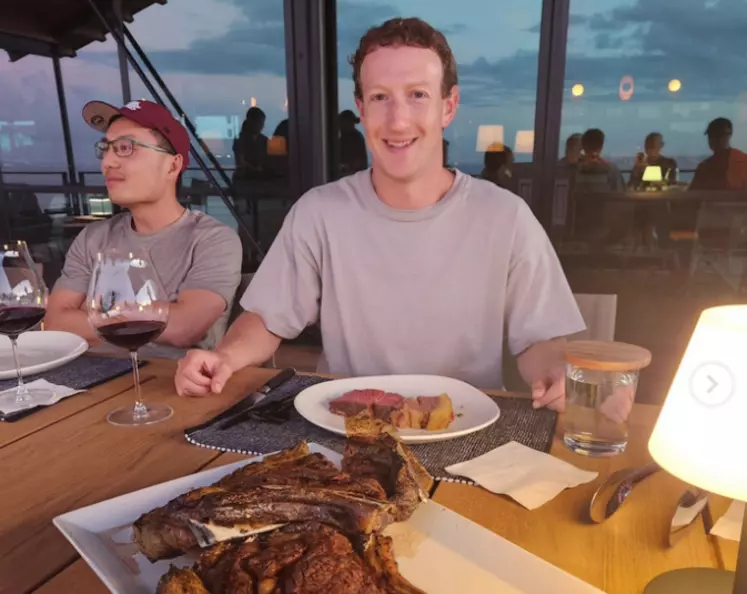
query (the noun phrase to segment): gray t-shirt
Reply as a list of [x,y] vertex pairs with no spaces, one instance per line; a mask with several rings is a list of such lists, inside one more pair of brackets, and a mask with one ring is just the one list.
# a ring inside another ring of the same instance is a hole
[[88,224],[76,238],[67,253],[62,273],[55,286],[60,287],[84,294],[88,292],[96,254],[105,248],[119,248],[124,250],[137,248],[146,250],[170,300],[175,302],[180,292],[189,289],[209,290],[221,296],[227,304],[224,312],[196,347],[212,349],[225,332],[229,314],[241,277],[242,249],[240,240],[235,231],[202,212],[187,210],[181,218],[167,227],[151,234],[138,233],[133,229],[131,215],[127,212],[116,215],[107,220]]
[[350,376],[413,373],[438,374],[461,379],[483,388],[502,387],[502,353],[504,332],[514,355],[537,342],[584,330],[584,323],[553,248],[541,225],[521,198],[493,184],[456,171],[452,189],[434,206],[416,210],[392,209],[377,198],[369,169],[309,191],[292,207],[278,235],[240,302],[244,309],[259,314],[271,332],[291,340],[307,326],[320,321],[325,355],[318,370]]

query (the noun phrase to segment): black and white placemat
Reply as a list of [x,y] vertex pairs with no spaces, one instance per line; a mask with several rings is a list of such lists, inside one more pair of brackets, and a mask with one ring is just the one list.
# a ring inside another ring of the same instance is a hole
[[[72,388],[76,390],[87,390],[108,381],[132,372],[132,365],[130,359],[92,356],[83,355],[57,368],[23,378],[26,384],[38,379],[44,379],[51,383]],[[4,415],[0,412],[0,421],[12,422],[38,411],[46,407],[41,406]],[[0,391],[11,389],[17,385],[17,378],[5,380],[0,380]],[[140,361],[139,368],[147,364],[147,361]]]
[[[446,472],[445,467],[469,460],[486,453],[503,444],[514,441],[543,452],[550,452],[558,414],[546,409],[534,410],[530,399],[517,397],[501,397],[496,399],[501,411],[499,419],[489,427],[466,436],[440,442],[424,444],[412,444],[408,446],[434,477],[439,480],[472,483],[469,479],[456,477]],[[192,444],[222,451],[258,455],[291,447],[302,440],[314,442],[342,454],[345,438],[321,428],[307,421],[293,408],[289,421],[281,425],[248,420],[224,430],[219,429],[220,422],[215,420],[185,431],[185,437]],[[312,385],[327,380],[322,378],[307,376],[295,376],[267,395],[270,400],[295,394]]]

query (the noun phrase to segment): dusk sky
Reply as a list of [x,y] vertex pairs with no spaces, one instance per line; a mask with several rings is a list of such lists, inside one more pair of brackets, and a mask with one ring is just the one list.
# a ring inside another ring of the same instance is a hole
[[[647,133],[656,130],[665,134],[666,154],[677,157],[705,155],[708,151],[703,133],[709,120],[720,115],[732,118],[735,127],[734,145],[747,149],[746,49],[747,1],[733,0],[572,0],[562,136],[591,127],[602,127],[607,135],[606,155],[613,158],[633,158]],[[282,1],[272,0],[171,0],[166,6],[155,5],[138,14],[131,29],[191,118],[207,137],[228,136],[228,130],[239,123],[253,99],[267,114],[266,135],[286,116],[285,65]],[[460,0],[458,6],[423,0],[399,0],[389,3],[370,0],[341,0],[338,4],[340,109],[354,108],[348,57],[367,28],[393,16],[421,16],[446,34],[458,61],[462,101],[457,117],[447,132],[452,163],[472,171],[480,165],[482,155],[476,151],[478,126],[503,126],[504,142],[513,148],[518,131],[532,131],[534,121],[541,0]],[[11,64],[3,55],[0,61],[0,154],[6,166],[63,168],[65,162],[51,60],[31,56]],[[122,103],[114,42],[110,41],[89,45],[74,59],[63,59],[63,71],[78,168],[97,168],[91,146],[97,136],[78,117],[85,101],[96,98]],[[633,78],[635,90],[627,102],[620,99],[619,84],[626,74]],[[16,143],[26,140],[28,147],[11,151],[8,122],[15,122]],[[133,72],[131,76],[135,98],[148,96]],[[666,88],[671,79],[681,80],[682,89],[674,94]],[[584,96],[572,98],[571,86],[584,84]],[[217,152],[231,143],[210,139]]]

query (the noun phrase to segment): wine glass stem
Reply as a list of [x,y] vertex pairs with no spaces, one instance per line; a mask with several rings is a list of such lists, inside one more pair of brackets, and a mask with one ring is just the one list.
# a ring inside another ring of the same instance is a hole
[[147,414],[147,408],[142,400],[137,351],[131,351],[130,354],[132,364],[134,383],[136,398],[133,414],[134,418],[137,419],[141,418]]
[[17,344],[17,337],[10,337],[12,352],[16,369],[18,382],[16,394],[16,402],[19,404],[27,400],[29,394],[23,380],[20,362],[18,355]]

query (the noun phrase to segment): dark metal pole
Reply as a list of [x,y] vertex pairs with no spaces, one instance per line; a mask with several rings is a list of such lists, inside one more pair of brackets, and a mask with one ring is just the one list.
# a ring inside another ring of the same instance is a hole
[[2,156],[0,153],[0,234],[1,232],[0,239],[4,241],[8,241],[11,239],[9,214],[10,210],[8,207],[8,199],[4,187],[4,182],[2,173],[3,169],[2,162]]
[[[126,26],[123,26],[124,35],[134,49],[140,59],[145,65],[149,72],[156,82],[163,90],[167,98],[182,117],[186,126],[195,138],[198,139],[197,130],[178,102],[160,76],[135,38],[131,34]],[[204,151],[211,163],[220,174],[224,182],[228,187],[231,194],[235,195],[233,191],[232,182],[210,150],[206,146],[202,146]]]
[[535,121],[535,144],[533,158],[536,172],[533,195],[535,214],[546,229],[550,230],[552,223],[555,186],[555,164],[557,160],[559,148],[566,60],[566,49],[570,4],[570,0],[544,0],[542,7],[538,77],[537,105]]
[[[52,59],[58,98],[66,154],[68,174],[69,178],[73,184],[77,184],[77,178],[68,113],[61,70],[60,60],[59,56],[54,56]],[[71,197],[76,203],[78,209],[77,214],[82,214],[78,194],[74,193]]]
[[[132,98],[127,57],[122,47],[118,44],[118,58],[123,98],[125,104],[130,102]],[[116,20],[117,29],[121,37],[124,26],[122,10],[122,0],[113,0],[113,10]]]
[[743,518],[741,533],[738,550],[735,572],[735,577],[733,589],[733,594],[744,594],[747,590],[747,513]]
[[[226,207],[237,222],[239,228],[243,232],[260,258],[264,256],[263,251],[255,240],[246,224],[240,216],[223,188],[219,184],[194,146],[190,142],[190,152],[192,156],[218,192]],[[163,99],[147,77],[145,73],[126,46],[123,38],[114,30],[96,5],[95,0],[89,0],[90,6],[118,44],[125,52],[129,62],[155,100],[160,104],[165,106]],[[218,164],[219,171],[225,174]],[[229,191],[232,189],[229,183]]]
[[339,135],[339,104],[337,38],[337,0],[325,0],[323,7],[322,20],[322,60],[325,70],[323,74],[324,78],[322,82],[324,91],[324,108],[328,116],[324,132],[326,137],[328,150],[327,177],[324,181],[328,181],[339,177],[340,156]]
[[329,80],[337,77],[335,62],[331,60],[329,53],[334,52],[336,58],[336,42],[327,38],[336,32],[326,30],[325,14],[334,19],[336,14],[330,8],[330,0],[310,0],[303,2],[284,0],[289,133],[289,165],[294,174],[289,181],[291,194],[295,198],[316,186],[328,182],[336,164],[330,159],[335,141],[337,114],[329,110],[337,108],[337,91],[335,85],[330,85]]

